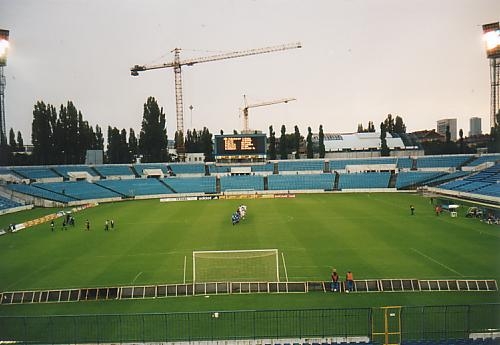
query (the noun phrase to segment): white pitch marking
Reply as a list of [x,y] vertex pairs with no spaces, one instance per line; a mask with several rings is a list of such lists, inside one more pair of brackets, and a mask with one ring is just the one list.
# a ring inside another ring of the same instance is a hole
[[142,271],[138,273],[133,280],[132,283],[133,284],[136,280],[143,272]]
[[464,277],[464,275],[457,271],[442,263],[430,257],[414,248],[410,248],[411,250],[424,257],[445,268],[452,272],[453,272],[461,276],[462,277]]

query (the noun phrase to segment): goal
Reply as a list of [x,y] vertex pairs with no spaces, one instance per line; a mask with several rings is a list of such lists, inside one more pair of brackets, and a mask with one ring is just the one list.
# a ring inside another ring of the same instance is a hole
[[204,282],[279,282],[279,272],[278,249],[261,249],[259,250],[235,250],[213,251],[193,251],[193,283]]

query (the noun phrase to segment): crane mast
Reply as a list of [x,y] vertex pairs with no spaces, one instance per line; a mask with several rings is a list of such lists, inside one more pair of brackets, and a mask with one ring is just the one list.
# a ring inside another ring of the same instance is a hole
[[284,98],[270,101],[260,102],[261,103],[247,104],[246,94],[245,96],[244,94],[244,99],[245,107],[241,110],[243,110],[243,128],[242,133],[249,133],[250,131],[248,123],[248,110],[249,108],[253,108],[272,105],[282,103],[288,103],[288,102],[296,100],[295,98]]
[[292,49],[301,48],[302,46],[300,42],[281,45],[227,53],[182,60],[180,58],[180,48],[176,48],[171,51],[174,53],[174,60],[171,62],[153,65],[134,65],[130,70],[132,76],[138,76],[140,72],[155,69],[170,68],[174,68],[175,84],[175,88],[177,136],[177,141],[176,145],[179,159],[184,162],[185,158],[185,151],[183,135],[184,135],[183,110],[182,82],[181,69],[183,65],[191,66],[195,64],[234,58],[274,52]]

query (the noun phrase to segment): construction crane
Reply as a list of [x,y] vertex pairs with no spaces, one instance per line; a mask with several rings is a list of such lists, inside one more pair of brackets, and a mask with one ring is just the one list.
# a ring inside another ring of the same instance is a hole
[[153,69],[174,68],[175,82],[176,115],[177,127],[177,136],[178,140],[177,145],[177,150],[180,161],[184,161],[185,157],[185,152],[183,136],[184,131],[183,114],[182,78],[181,77],[181,65],[191,66],[195,64],[234,58],[254,55],[274,52],[292,49],[301,48],[302,46],[300,42],[281,45],[227,53],[209,56],[180,60],[180,48],[176,48],[171,51],[174,53],[174,60],[171,62],[154,65],[135,65],[130,70],[132,76],[138,76],[139,72]]
[[285,98],[269,101],[252,104],[247,104],[247,102],[246,95],[243,95],[244,99],[245,106],[242,110],[243,114],[243,128],[242,133],[246,134],[250,132],[250,130],[248,124],[248,109],[250,108],[254,108],[264,106],[272,105],[282,103],[288,103],[288,102],[296,100],[295,98]]

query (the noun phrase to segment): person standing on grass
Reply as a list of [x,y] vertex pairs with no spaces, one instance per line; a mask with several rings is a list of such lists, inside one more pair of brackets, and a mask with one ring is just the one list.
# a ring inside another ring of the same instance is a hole
[[337,272],[335,268],[332,270],[331,277],[331,291],[336,292],[339,290],[339,277]]
[[412,205],[410,205],[411,216],[412,215],[416,214],[414,213],[415,211],[415,207]]
[[88,219],[87,219],[85,223],[86,225],[86,230],[89,231],[90,229],[90,223]]
[[353,274],[351,271],[348,271],[346,275],[346,293],[348,293],[353,290],[354,285]]
[[110,221],[111,228],[113,231],[114,227],[114,221],[112,218]]
[[109,222],[107,219],[105,222],[105,226],[104,230],[107,231],[109,230]]
[[52,219],[50,224],[51,228],[52,233],[54,230],[54,222]]

